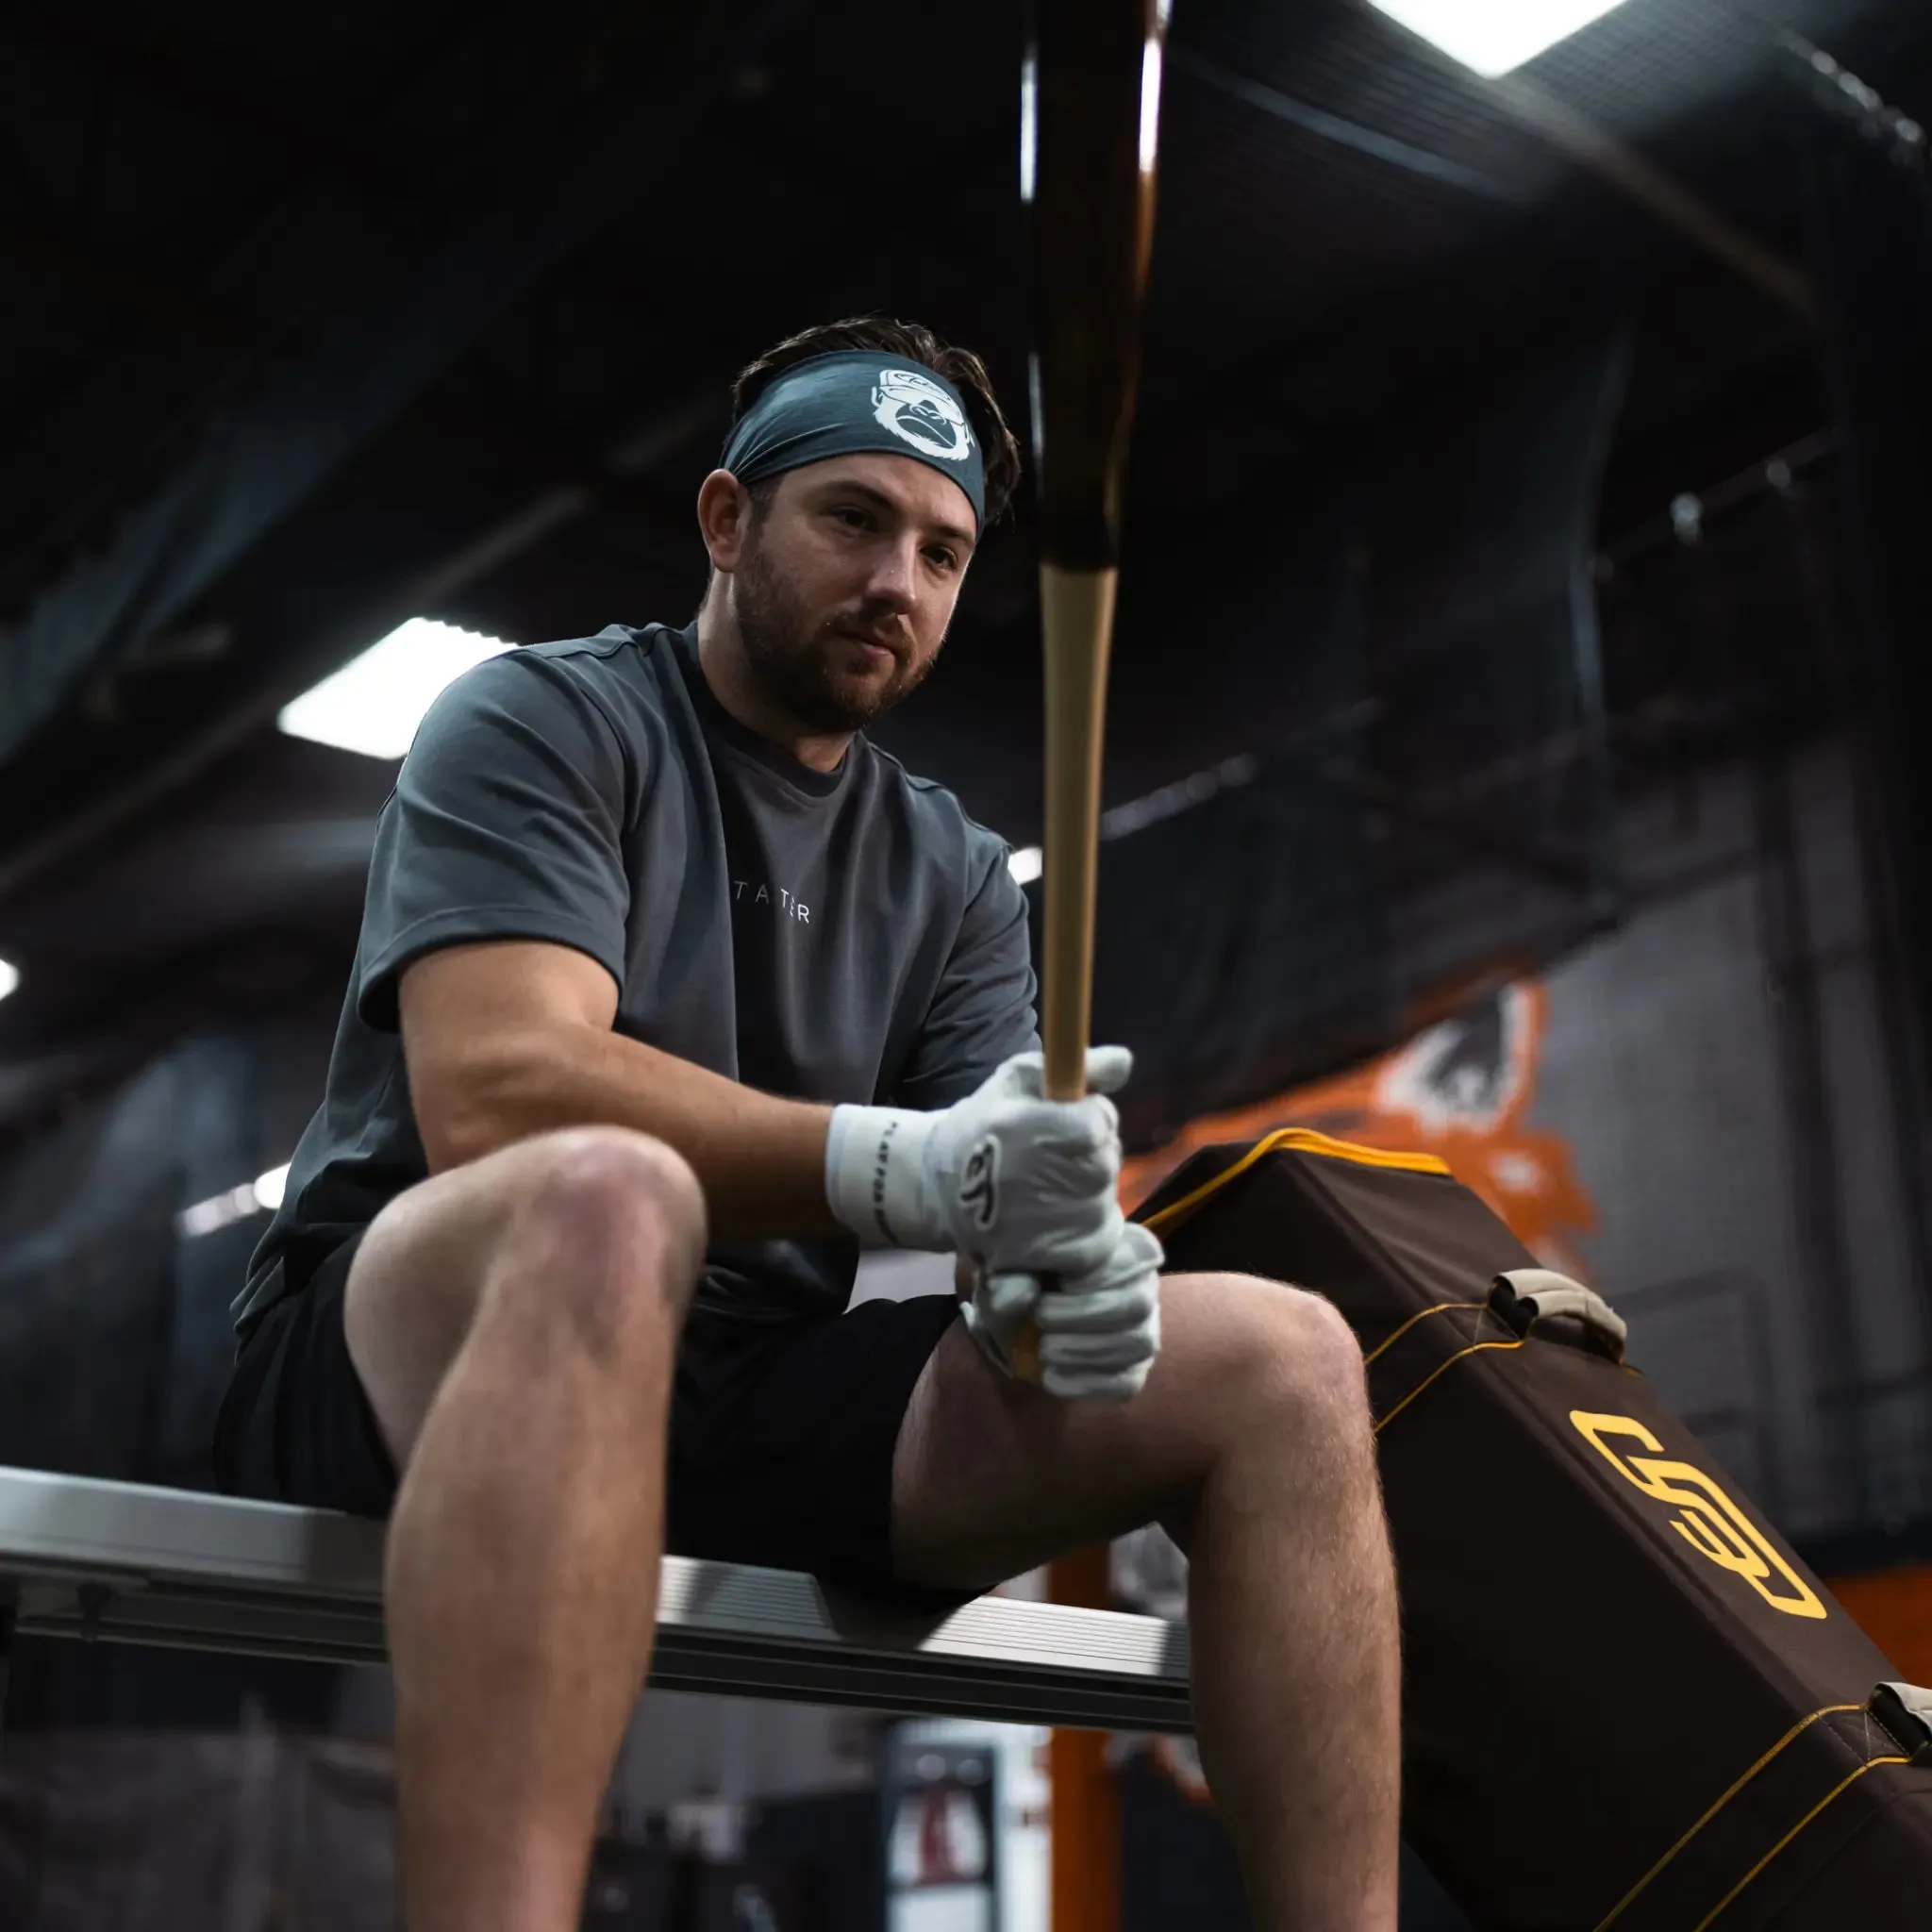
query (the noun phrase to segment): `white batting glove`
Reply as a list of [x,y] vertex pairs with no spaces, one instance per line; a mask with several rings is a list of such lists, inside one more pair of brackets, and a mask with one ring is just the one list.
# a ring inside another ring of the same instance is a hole
[[1165,1257],[1158,1239],[1140,1224],[1124,1224],[1112,1251],[1098,1268],[1045,1292],[1031,1274],[980,1271],[963,1317],[976,1343],[997,1368],[1011,1375],[1013,1345],[1029,1317],[1037,1327],[1042,1386],[1056,1397],[1120,1404],[1130,1400],[1143,1386],[1159,1348],[1158,1271]]
[[1088,1096],[1074,1103],[1042,1099],[1043,1058],[1037,1052],[1012,1057],[966,1099],[934,1112],[845,1105],[835,1108],[826,1149],[825,1197],[835,1216],[865,1243],[970,1254],[993,1269],[1083,1275],[1106,1261],[1124,1224],[1115,1195],[1121,1160],[1117,1112],[1106,1095],[1125,1083],[1133,1063],[1126,1048],[1090,1048],[1087,1060]]

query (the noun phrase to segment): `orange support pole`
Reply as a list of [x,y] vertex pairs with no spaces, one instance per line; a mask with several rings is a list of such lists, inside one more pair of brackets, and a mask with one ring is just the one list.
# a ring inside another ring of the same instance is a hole
[[[1049,1747],[1049,1778],[1051,1800],[1051,1932],[1121,1932],[1121,1829],[1117,1786],[1106,1757],[1108,1735],[1094,1731],[1054,1729]],[[1052,1563],[1048,1575],[1051,1601],[1092,1607],[1109,1607],[1109,1548],[1103,1544]]]

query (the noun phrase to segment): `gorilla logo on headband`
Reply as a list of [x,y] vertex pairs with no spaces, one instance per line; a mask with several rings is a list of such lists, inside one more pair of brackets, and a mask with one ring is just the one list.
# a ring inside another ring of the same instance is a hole
[[964,462],[972,451],[973,441],[965,414],[950,393],[927,375],[912,369],[882,369],[872,393],[875,421],[883,427],[928,456],[948,461]]

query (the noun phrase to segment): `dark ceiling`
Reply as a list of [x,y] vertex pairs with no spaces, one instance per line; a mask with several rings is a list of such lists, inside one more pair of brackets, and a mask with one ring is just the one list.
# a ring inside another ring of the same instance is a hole
[[[0,12],[0,948],[27,976],[0,1015],[0,1108],[204,1002],[340,973],[387,766],[278,738],[278,705],[408,615],[435,614],[523,641],[690,613],[702,580],[689,506],[718,447],[732,369],[793,327],[860,309],[912,314],[983,350],[1016,418],[1024,399],[1025,273],[1016,186],[1018,8],[910,9],[855,0],[730,5],[348,3],[323,13],[184,0],[161,12],[93,0],[30,0]],[[1127,799],[1261,743],[1280,722],[1225,702],[1176,729],[1191,652],[1212,656],[1213,587],[1229,532],[1259,497],[1319,491],[1340,451],[1532,361],[1591,317],[1626,316],[1635,359],[1604,494],[1604,546],[1657,518],[1674,491],[1719,479],[1818,429],[1827,415],[1805,300],[1797,130],[1812,112],[1781,31],[1822,44],[1905,109],[1932,116],[1932,13],[1916,0],[1634,0],[1499,88],[1475,79],[1354,0],[1178,0],[1165,99],[1160,210],[1127,536],[1131,554],[1109,747],[1109,796]],[[1037,651],[1025,513],[976,562],[943,673],[885,735],[1018,841],[1038,821]],[[1198,596],[1203,637],[1135,619],[1136,588]],[[1725,235],[1790,275],[1796,299],[1718,258]],[[1632,171],[1691,204],[1674,226],[1631,192]]]

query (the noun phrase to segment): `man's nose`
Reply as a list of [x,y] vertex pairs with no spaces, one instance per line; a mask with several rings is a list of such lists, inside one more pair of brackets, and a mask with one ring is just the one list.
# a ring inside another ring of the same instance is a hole
[[876,558],[869,587],[871,595],[899,610],[909,610],[916,602],[918,582],[917,569],[919,546],[916,537],[908,533],[906,537],[882,547]]

